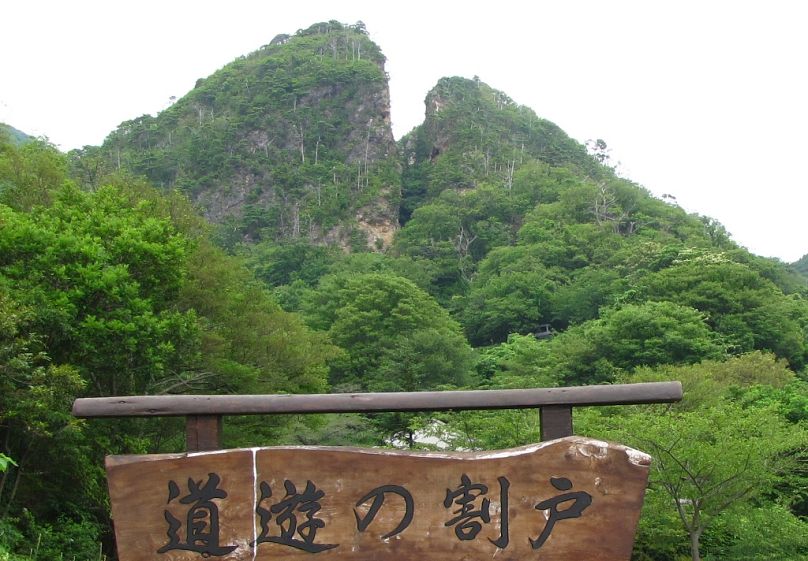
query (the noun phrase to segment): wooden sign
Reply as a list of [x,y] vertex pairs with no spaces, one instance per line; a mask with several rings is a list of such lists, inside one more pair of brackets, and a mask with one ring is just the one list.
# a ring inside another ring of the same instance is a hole
[[502,451],[463,453],[413,453],[384,450],[322,447],[288,447],[245,449],[185,454],[108,457],[106,463],[120,561],[253,560],[369,561],[382,560],[457,561],[487,558],[498,560],[629,561],[649,470],[650,456],[625,447],[580,437],[569,437],[531,446]]

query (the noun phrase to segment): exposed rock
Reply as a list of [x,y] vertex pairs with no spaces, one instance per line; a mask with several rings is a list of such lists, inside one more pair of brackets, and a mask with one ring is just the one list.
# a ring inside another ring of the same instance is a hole
[[366,233],[369,248],[387,248],[398,225],[400,164],[390,122],[390,97],[382,52],[368,37],[363,24],[345,25],[332,21],[314,25],[291,36],[282,34],[255,52],[198,81],[194,89],[156,117],[146,116],[124,123],[108,137],[102,148],[112,161],[167,188],[176,187],[187,192],[211,222],[232,225],[243,239],[307,237],[315,243],[333,243],[346,248],[356,228]]

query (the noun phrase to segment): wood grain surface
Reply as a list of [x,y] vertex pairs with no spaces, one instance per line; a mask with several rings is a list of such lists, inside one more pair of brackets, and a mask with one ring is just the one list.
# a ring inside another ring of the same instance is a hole
[[650,456],[621,446],[579,437],[568,437],[531,446],[495,452],[443,453],[410,453],[386,450],[318,447],[285,447],[230,450],[190,454],[107,457],[107,471],[120,561],[186,561],[202,559],[248,560],[293,559],[364,561],[377,560],[459,561],[488,558],[498,560],[629,561],[649,471]]
[[682,387],[680,381],[566,387],[492,390],[366,393],[348,394],[246,395],[188,395],[120,396],[75,399],[72,414],[80,418],[146,416],[227,415],[322,413],[390,411],[435,411],[456,410],[533,408],[556,405],[573,406],[608,405],[674,402],[682,400]]

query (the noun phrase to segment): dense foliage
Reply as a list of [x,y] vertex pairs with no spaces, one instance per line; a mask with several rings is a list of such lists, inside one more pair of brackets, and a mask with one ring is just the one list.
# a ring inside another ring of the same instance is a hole
[[29,135],[9,125],[4,123],[0,123],[0,133],[6,136],[12,143],[17,144],[22,144],[32,139]]
[[[55,558],[59,551],[69,551],[79,559],[97,558],[99,539],[109,534],[102,460],[105,452],[136,453],[176,448],[182,437],[180,425],[137,422],[83,424],[69,415],[75,397],[200,391],[249,393],[325,391],[327,384],[327,360],[338,352],[322,335],[310,331],[298,318],[283,311],[236,257],[227,256],[203,237],[204,226],[182,199],[165,198],[132,178],[112,177],[94,192],[83,191],[65,175],[67,159],[46,143],[36,142],[17,148],[6,142],[0,143],[0,300],[0,449],[3,461],[0,477],[0,553],[48,538],[37,558]],[[269,439],[285,427],[270,423],[252,437]]]
[[[576,410],[576,433],[627,443],[655,456],[634,556],[639,561],[692,559],[733,560],[808,559],[808,380],[808,282],[794,269],[738,248],[720,224],[660,200],[613,171],[602,139],[585,146],[478,79],[443,78],[426,97],[426,121],[394,146],[389,128],[384,57],[361,26],[328,22],[285,36],[223,68],[156,117],[146,116],[122,124],[102,145],[63,155],[43,140],[16,144],[0,131],[0,561],[57,559],[93,560],[113,554],[102,468],[103,454],[152,452],[182,448],[181,425],[172,421],[77,421],[68,414],[74,397],[143,393],[252,393],[512,388],[681,379],[687,398],[678,405]],[[324,416],[301,419],[228,419],[225,446],[289,443],[420,446],[417,435],[435,431],[447,445],[467,449],[503,448],[534,442],[540,437],[536,412],[506,411],[434,415]],[[202,220],[189,198],[217,225]]]
[[792,268],[799,272],[804,276],[808,277],[808,254],[806,254],[796,262],[792,264]]
[[385,214],[385,221],[396,221],[399,173],[393,138],[389,126],[389,101],[383,55],[360,24],[346,26],[333,21],[312,26],[291,36],[278,36],[269,44],[198,81],[194,89],[156,117],[147,115],[122,123],[100,147],[87,147],[73,154],[73,165],[89,182],[97,183],[98,169],[127,170],[146,177],[157,186],[179,189],[201,205],[209,218],[222,225],[218,238],[228,245],[244,239],[329,239],[364,249],[376,242],[363,218],[370,207]]

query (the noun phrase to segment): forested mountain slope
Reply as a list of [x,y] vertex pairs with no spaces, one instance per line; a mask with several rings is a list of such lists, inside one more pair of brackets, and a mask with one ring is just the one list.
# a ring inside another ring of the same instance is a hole
[[[182,446],[182,427],[172,422],[82,423],[69,415],[75,397],[199,392],[208,393],[322,392],[328,390],[326,361],[341,353],[320,334],[306,327],[298,316],[284,312],[238,258],[227,255],[209,241],[205,223],[182,197],[164,196],[141,181],[125,175],[105,176],[100,187],[80,185],[68,177],[68,159],[51,146],[37,140],[18,146],[0,139],[0,430],[0,559],[9,559],[7,550],[24,551],[36,559],[56,559],[66,550],[78,560],[99,559],[99,541],[110,539],[102,465],[104,454],[154,451]],[[275,419],[251,429],[251,442],[283,431],[289,422]]]
[[604,309],[664,301],[699,312],[712,333],[720,337],[730,354],[757,349],[772,349],[800,369],[805,362],[806,283],[781,263],[757,257],[736,246],[721,226],[711,219],[687,214],[679,207],[659,200],[637,185],[615,175],[602,151],[591,154],[553,125],[477,80],[445,78],[426,97],[426,121],[401,141],[403,162],[403,205],[414,205],[394,244],[395,255],[413,258],[430,277],[427,288],[456,314],[473,345],[485,345],[504,341],[510,333],[530,334],[546,323],[558,331],[599,318]]
[[15,128],[10,125],[4,123],[0,123],[0,135],[6,135],[13,143],[17,144],[21,144],[33,138],[31,136]]
[[407,220],[415,208],[447,187],[463,188],[475,186],[481,182],[502,182],[506,188],[512,187],[514,172],[527,161],[536,160],[555,166],[565,166],[586,174],[601,176],[602,170],[584,148],[551,122],[540,118],[529,108],[517,104],[503,92],[495,90],[476,77],[472,80],[455,77],[441,79],[427,95],[425,101],[425,122],[399,141],[404,159],[403,220]]
[[808,278],[808,253],[801,258],[797,261],[791,264],[792,268]]
[[314,25],[291,36],[281,35],[262,48],[231,63],[210,76],[199,80],[194,89],[156,117],[147,115],[122,123],[99,148],[88,148],[75,156],[79,166],[93,176],[100,158],[108,169],[125,169],[144,176],[159,187],[180,189],[196,202],[210,221],[226,225],[231,240],[268,238],[274,240],[302,239],[363,248],[388,245],[397,224],[399,192],[399,165],[390,125],[389,91],[384,66],[385,59],[377,45],[369,39],[362,25],[346,26],[334,21]]

